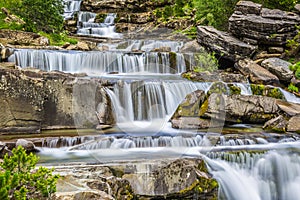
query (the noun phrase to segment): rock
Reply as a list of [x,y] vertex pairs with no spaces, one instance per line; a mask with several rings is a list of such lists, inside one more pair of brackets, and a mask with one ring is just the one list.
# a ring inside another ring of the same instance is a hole
[[262,68],[263,67],[278,77],[280,81],[286,82],[290,82],[293,76],[293,72],[289,69],[289,66],[293,64],[278,58],[270,58],[265,60],[261,63]]
[[280,110],[286,114],[286,115],[291,117],[296,115],[300,115],[300,104],[292,103],[287,102],[282,100],[276,100],[276,103]]
[[226,122],[245,123],[263,123],[277,116],[279,109],[276,103],[276,99],[268,97],[262,96],[257,96],[235,95],[228,95],[212,93],[208,99],[208,103],[203,110],[203,117],[215,118],[221,120],[225,120]]
[[7,61],[8,57],[14,53],[8,48],[4,48],[6,47],[2,48],[1,49],[1,54],[0,52],[1,56],[0,61]]
[[0,62],[0,68],[11,69],[15,69],[15,63],[11,62]]
[[77,46],[77,49],[80,50],[86,51],[90,50],[90,49],[87,43],[83,42],[84,41],[79,41],[76,46]]
[[194,40],[192,41],[186,42],[180,50],[181,53],[198,53],[204,51],[204,48],[200,45],[199,44],[197,41],[198,40]]
[[261,5],[246,1],[241,1],[237,3],[234,12],[229,19],[229,32],[239,38],[247,38],[252,39],[257,41],[259,45],[272,45],[281,46],[286,44],[287,40],[291,39],[297,34],[296,25],[300,23],[300,18],[298,14],[282,11],[277,9],[271,10],[272,9],[261,8]]
[[286,132],[286,128],[288,123],[286,119],[281,115],[279,115],[279,116],[272,119],[268,121],[264,124],[263,129],[266,129],[271,130],[277,132]]
[[71,127],[94,128],[100,123],[95,111],[97,105],[103,103],[106,115],[102,117],[101,123],[109,125],[114,124],[114,120],[111,108],[111,103],[106,93],[102,87],[102,83],[100,79],[87,79],[84,77],[76,77],[70,74],[54,71],[50,72],[46,72],[36,69],[24,69],[20,70],[14,69],[4,69],[0,68],[0,105],[0,132],[8,132],[34,133],[39,132],[41,128],[62,127],[70,128]]
[[255,3],[251,1],[238,1],[235,7],[235,11],[237,12],[241,12],[243,14],[252,14],[259,15],[261,11],[262,7],[262,5],[260,4]]
[[187,79],[190,80],[200,82],[215,82],[220,81],[228,83],[234,82],[237,83],[248,83],[248,81],[247,77],[241,74],[232,73],[222,72],[221,73],[215,72],[212,73],[208,72],[199,72],[189,71],[181,74],[182,77]]
[[179,129],[206,129],[211,127],[210,119],[204,119],[197,117],[181,117],[177,118],[171,119],[172,128]]
[[295,7],[294,7],[297,12],[300,13],[300,4],[296,4]]
[[294,116],[288,121],[287,130],[287,131],[291,132],[295,132],[300,133],[300,116],[299,114]]
[[271,54],[265,51],[263,51],[259,53],[254,56],[254,58],[255,60],[264,59],[276,57],[281,57],[281,54],[277,53],[273,53]]
[[198,26],[197,29],[197,39],[198,43],[206,47],[211,51],[213,51],[222,56],[232,61],[236,61],[241,58],[250,56],[255,52],[257,48],[255,46],[247,44],[239,40],[228,33],[216,30],[215,28],[211,27],[202,26]]
[[15,15],[9,13],[9,12],[6,8],[2,7],[1,10],[7,17],[4,20],[5,22],[9,24],[14,23],[18,25],[23,25],[25,24],[24,20],[23,20]]
[[25,152],[35,152],[38,150],[35,148],[35,144],[34,146],[33,142],[23,139],[18,139],[16,142],[16,147],[21,146],[27,151]]
[[295,78],[294,76],[291,81],[291,83],[292,83],[299,88],[300,88],[300,80]]
[[0,41],[4,41],[7,44],[15,45],[19,45],[28,46],[28,45],[35,46],[44,46],[49,45],[49,42],[48,38],[41,36],[38,34],[30,32],[17,31],[4,29],[0,29]]
[[161,48],[156,48],[150,51],[155,52],[171,52],[171,47],[159,47]]
[[280,54],[284,53],[284,48],[282,47],[269,47],[268,50],[269,53],[274,54]]
[[285,100],[285,96],[284,95],[280,89],[280,88],[267,85],[257,84],[252,84],[250,85],[253,95],[259,95],[271,97],[276,99],[280,99]]
[[249,76],[249,78],[252,83],[263,84],[278,84],[279,80],[277,77],[264,68],[260,66],[253,61],[249,59],[242,59],[244,60],[240,60],[234,65],[243,75],[248,76]]

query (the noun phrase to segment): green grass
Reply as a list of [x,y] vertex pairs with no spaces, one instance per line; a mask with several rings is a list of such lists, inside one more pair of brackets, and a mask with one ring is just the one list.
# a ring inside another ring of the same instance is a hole
[[63,32],[58,34],[54,33],[48,34],[44,32],[39,32],[39,35],[43,36],[48,38],[50,42],[50,45],[59,46],[61,46],[65,44],[65,43],[76,44],[77,44],[78,41],[75,39],[68,36],[67,33]]

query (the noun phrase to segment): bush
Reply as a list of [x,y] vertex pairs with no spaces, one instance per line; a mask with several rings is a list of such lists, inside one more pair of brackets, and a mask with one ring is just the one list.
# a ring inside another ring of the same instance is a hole
[[288,85],[288,89],[290,92],[294,92],[298,93],[299,91],[298,87],[296,86],[292,83],[290,83],[289,87]]
[[20,146],[12,150],[12,156],[10,157],[6,154],[3,161],[0,165],[3,169],[0,173],[0,199],[3,200],[13,199],[20,200],[32,198],[36,199],[42,197],[48,197],[56,191],[56,182],[59,177],[58,175],[52,175],[53,169],[51,170],[44,167],[40,167],[36,170],[35,167],[38,161],[38,157],[31,153],[27,156],[25,149]]
[[43,31],[48,33],[59,32],[63,29],[63,18],[62,13],[63,15],[64,9],[63,0],[1,0],[0,7],[5,7],[12,12],[11,13],[16,15],[23,19],[26,23],[24,27],[25,30],[34,32]]
[[211,72],[216,71],[218,68],[218,61],[216,57],[215,58],[215,53],[211,53],[203,52],[195,56],[196,66],[193,66],[193,70],[196,72],[202,72],[206,71]]

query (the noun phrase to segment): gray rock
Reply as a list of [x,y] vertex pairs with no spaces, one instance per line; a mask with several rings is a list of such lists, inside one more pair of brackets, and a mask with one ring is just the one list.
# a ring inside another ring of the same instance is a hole
[[279,116],[270,120],[265,123],[263,127],[264,129],[268,129],[276,132],[285,132],[287,127],[288,122],[287,121],[282,115],[279,115]]
[[16,147],[21,146],[28,152],[34,152],[36,151],[35,144],[34,146],[33,142],[23,139],[18,139],[16,142]]
[[292,64],[284,60],[277,58],[271,58],[264,60],[261,64],[262,68],[263,67],[278,77],[280,81],[289,82],[293,77],[293,73],[289,68],[290,64],[291,66]]
[[198,53],[204,51],[204,48],[200,45],[199,44],[196,40],[192,40],[194,41],[190,41],[184,44],[184,45],[180,50],[181,53]]
[[280,110],[286,114],[284,115],[291,117],[296,115],[300,115],[300,105],[296,103],[291,103],[281,100],[276,100],[276,103]]
[[204,119],[197,117],[180,117],[175,119],[171,119],[172,128],[181,129],[206,129],[211,127],[211,120],[209,119]]
[[273,74],[269,72],[269,71],[255,63],[255,62],[249,59],[242,59],[244,60],[239,60],[236,64],[235,62],[235,66],[243,75],[248,76],[252,83],[263,84],[277,84],[279,81],[279,79]]
[[240,12],[243,14],[252,14],[259,15],[261,11],[262,7],[262,5],[260,4],[255,3],[251,1],[238,1],[235,7],[235,11]]
[[287,130],[288,131],[292,132],[296,132],[300,133],[300,115],[298,114],[299,115],[294,116],[288,121]]
[[216,29],[212,27],[202,26],[198,26],[197,29],[198,33],[197,35],[197,39],[198,43],[206,47],[210,50],[215,52],[232,61],[236,61],[241,58],[250,56],[256,51],[257,47],[245,43],[234,37],[228,33],[216,30]]
[[210,95],[208,101],[208,105],[206,110],[203,115],[203,117],[215,118],[220,120],[224,120],[227,122],[232,122],[253,123],[263,123],[277,116],[278,108],[276,104],[276,99],[270,97],[262,96],[257,96],[235,95],[222,95],[214,93]]
[[297,12],[300,13],[300,4],[296,4],[295,7],[294,7]]

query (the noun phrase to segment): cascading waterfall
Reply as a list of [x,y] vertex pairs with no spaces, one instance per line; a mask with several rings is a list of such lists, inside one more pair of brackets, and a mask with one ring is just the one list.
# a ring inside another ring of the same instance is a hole
[[[64,51],[43,50],[23,49],[19,49],[14,52],[14,55],[9,58],[10,61],[14,61],[19,67],[26,67],[33,66],[36,68],[48,71],[57,70],[69,72],[106,73],[114,72],[125,73],[143,72],[148,73],[171,73],[175,74],[184,72],[186,69],[184,59],[180,53],[159,52],[128,53],[113,51],[98,52]],[[175,55],[174,66],[170,60],[170,54]]]
[[278,199],[291,200],[298,199],[300,195],[299,186],[300,188],[300,158],[299,153],[270,151],[264,154],[253,154],[247,153],[229,154],[226,158],[227,161],[217,158],[212,159],[206,158],[210,173],[218,180],[220,186],[219,195],[219,199],[242,200],[261,200],[259,199],[268,200]]
[[94,36],[110,38],[121,38],[122,34],[115,32],[114,19],[115,21],[116,15],[117,14],[111,13],[107,14],[106,18],[105,18],[103,23],[97,23],[95,22],[96,16],[96,14],[91,12],[79,12],[78,23],[78,29],[77,34],[80,35]]
[[116,116],[118,122],[122,122],[138,120],[141,121],[157,119],[164,119],[168,117],[174,113],[179,103],[184,99],[186,95],[198,89],[202,90],[207,91],[211,84],[212,83],[196,83],[184,80],[171,82],[159,80],[160,81],[136,81],[128,83],[123,81],[121,81],[114,85],[113,91],[108,91],[107,89],[109,95],[112,100],[113,105],[117,114]]
[[80,7],[82,0],[65,0],[63,1],[64,3],[64,12],[63,16],[65,20],[72,19],[74,17],[74,13],[80,11]]

